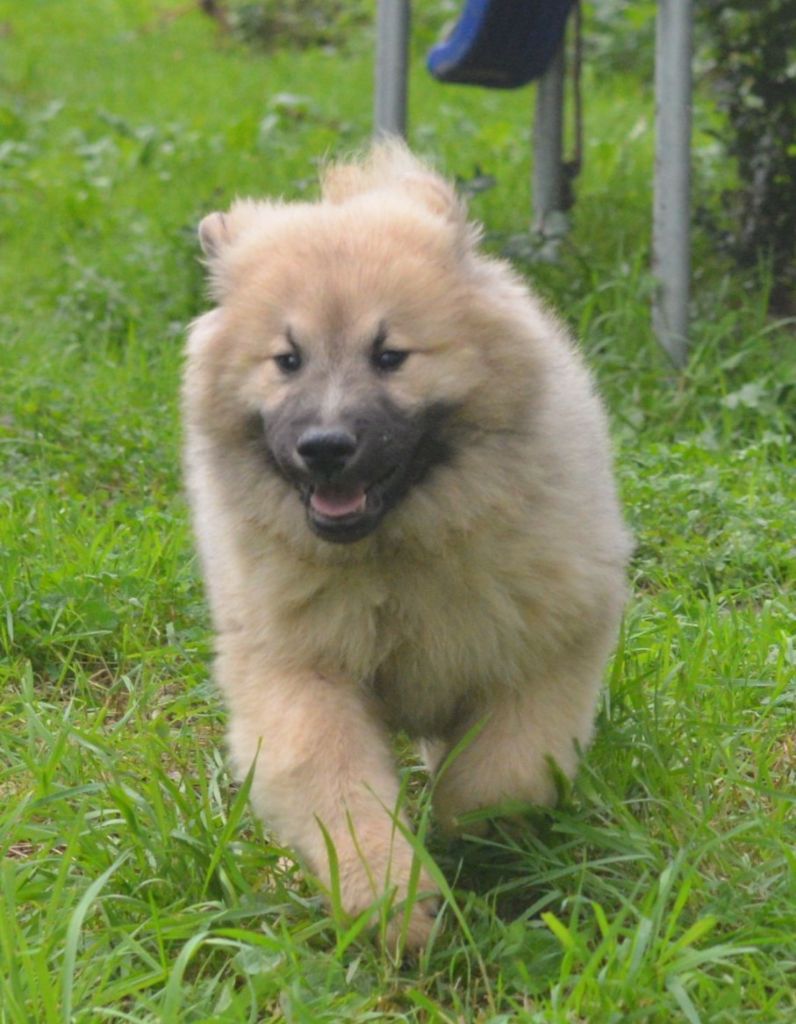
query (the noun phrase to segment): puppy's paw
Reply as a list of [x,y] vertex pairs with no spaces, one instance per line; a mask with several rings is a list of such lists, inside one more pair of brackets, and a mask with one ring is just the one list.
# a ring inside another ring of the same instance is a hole
[[411,907],[399,907],[395,909],[384,933],[384,940],[387,951],[400,960],[405,956],[411,957],[421,952],[427,946],[439,912],[439,898],[431,893],[436,890],[424,890],[415,897]]
[[[412,880],[412,852],[407,850],[398,865],[394,860],[378,874],[371,865],[366,868],[360,858],[340,866],[340,903],[347,916],[354,917],[371,910],[370,926],[378,930],[389,953],[398,957],[419,952],[427,943],[436,919],[439,906],[439,893],[437,887],[426,872],[421,870],[416,880]],[[386,918],[386,927],[381,927]]]

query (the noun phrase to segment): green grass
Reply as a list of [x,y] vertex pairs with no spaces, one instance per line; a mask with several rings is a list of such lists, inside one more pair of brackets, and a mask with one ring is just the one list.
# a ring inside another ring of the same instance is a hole
[[[534,265],[521,255],[528,214],[528,95],[439,88],[426,77],[421,60],[434,12],[420,21],[412,80],[413,142],[450,173],[470,180],[478,167],[498,182],[471,202],[495,251],[508,250],[578,332],[611,411],[624,501],[638,540],[632,601],[600,714],[598,738],[570,795],[535,825],[445,847],[431,829],[428,843],[451,889],[433,943],[420,964],[402,968],[323,909],[319,891],[258,825],[224,768],[222,708],[208,676],[209,631],[180,490],[177,392],[183,326],[205,305],[193,229],[201,214],[241,193],[312,194],[317,158],[361,144],[370,127],[370,37],[355,33],[343,51],[254,53],[225,40],[188,5],[144,0],[31,0],[0,3],[0,358],[0,605],[0,1022],[199,1021],[631,1022],[785,1022],[796,1018],[794,799],[796,656],[793,326],[766,317],[766,272],[741,277],[720,263],[702,233],[695,238],[694,352],[688,370],[676,377],[650,336],[648,260],[652,103],[645,61],[595,56],[587,68],[587,149],[573,229],[558,265]],[[703,100],[696,115],[697,197],[713,201],[725,171],[708,132],[714,114]],[[427,805],[420,778],[406,766],[418,813]]]

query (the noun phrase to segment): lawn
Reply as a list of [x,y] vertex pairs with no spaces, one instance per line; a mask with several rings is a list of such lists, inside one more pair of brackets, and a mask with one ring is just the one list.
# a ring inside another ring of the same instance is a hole
[[[766,314],[766,268],[742,274],[724,264],[706,231],[696,231],[692,360],[676,375],[650,335],[648,269],[652,116],[647,28],[597,33],[593,15],[585,82],[587,143],[572,231],[556,265],[534,263],[527,245],[530,90],[507,94],[437,86],[423,71],[423,49],[444,18],[431,3],[418,19],[411,85],[413,145],[465,184],[492,174],[495,187],[472,195],[492,251],[509,253],[578,334],[610,410],[623,498],[638,544],[632,568],[633,595],[600,710],[598,737],[571,792],[532,825],[446,846],[430,826],[427,843],[449,886],[432,945],[418,963],[397,967],[368,937],[327,914],[318,888],[256,822],[225,768],[223,708],[210,680],[209,628],[181,491],[177,391],[185,324],[206,306],[194,228],[201,215],[241,194],[313,195],[318,158],[357,147],[370,132],[372,39],[367,26],[352,27],[345,43],[319,49],[258,51],[224,37],[212,21],[177,0],[0,0],[0,453],[0,1023],[79,1022],[393,1021],[561,1024],[785,1022],[796,1019],[796,708],[794,422],[796,363],[793,325]],[[710,131],[716,116],[701,93],[695,117],[696,205],[714,204],[729,173]],[[420,818],[428,806],[422,778],[406,760],[408,787]]]

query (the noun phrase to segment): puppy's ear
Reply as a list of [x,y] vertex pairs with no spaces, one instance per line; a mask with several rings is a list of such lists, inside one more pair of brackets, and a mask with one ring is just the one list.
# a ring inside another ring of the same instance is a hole
[[236,200],[227,212],[213,212],[204,217],[198,226],[198,238],[206,260],[210,295],[219,302],[223,301],[234,273],[235,259],[231,257],[237,242],[251,232],[256,232],[267,222],[270,211],[274,208],[274,204],[262,203],[251,200]]
[[217,257],[230,240],[228,232],[226,216],[220,212],[213,212],[204,217],[198,226],[198,236],[201,247],[205,255],[210,259]]
[[326,169],[322,177],[322,194],[325,199],[334,203],[340,203],[366,192],[388,190],[402,193],[434,214],[458,226],[466,225],[466,207],[450,183],[412,154],[405,144],[397,138],[389,138],[374,145],[362,161],[346,164],[332,165]]
[[433,213],[457,225],[464,224],[466,220],[466,210],[464,202],[460,200],[451,184],[433,172],[427,171],[420,173],[409,173],[400,182],[405,192],[421,203]]
[[198,227],[199,242],[206,257],[211,265],[218,260],[243,232],[261,222],[274,204],[257,202],[252,200],[244,199],[235,201],[227,213],[213,212],[204,217]]

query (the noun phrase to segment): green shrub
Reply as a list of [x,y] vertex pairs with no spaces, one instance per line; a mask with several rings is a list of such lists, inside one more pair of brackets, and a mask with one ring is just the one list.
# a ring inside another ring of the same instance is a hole
[[720,133],[727,153],[736,163],[738,186],[724,193],[722,209],[714,221],[725,247],[741,265],[751,265],[762,256],[771,260],[775,302],[786,308],[793,304],[796,284],[796,57],[796,3],[792,0],[705,0],[697,7],[700,26],[707,35],[709,70],[718,104],[727,116],[726,129]]
[[234,33],[244,41],[270,49],[279,46],[306,47],[342,44],[352,27],[372,17],[370,6],[363,0],[351,2],[344,0],[236,0],[229,5],[229,23]]

